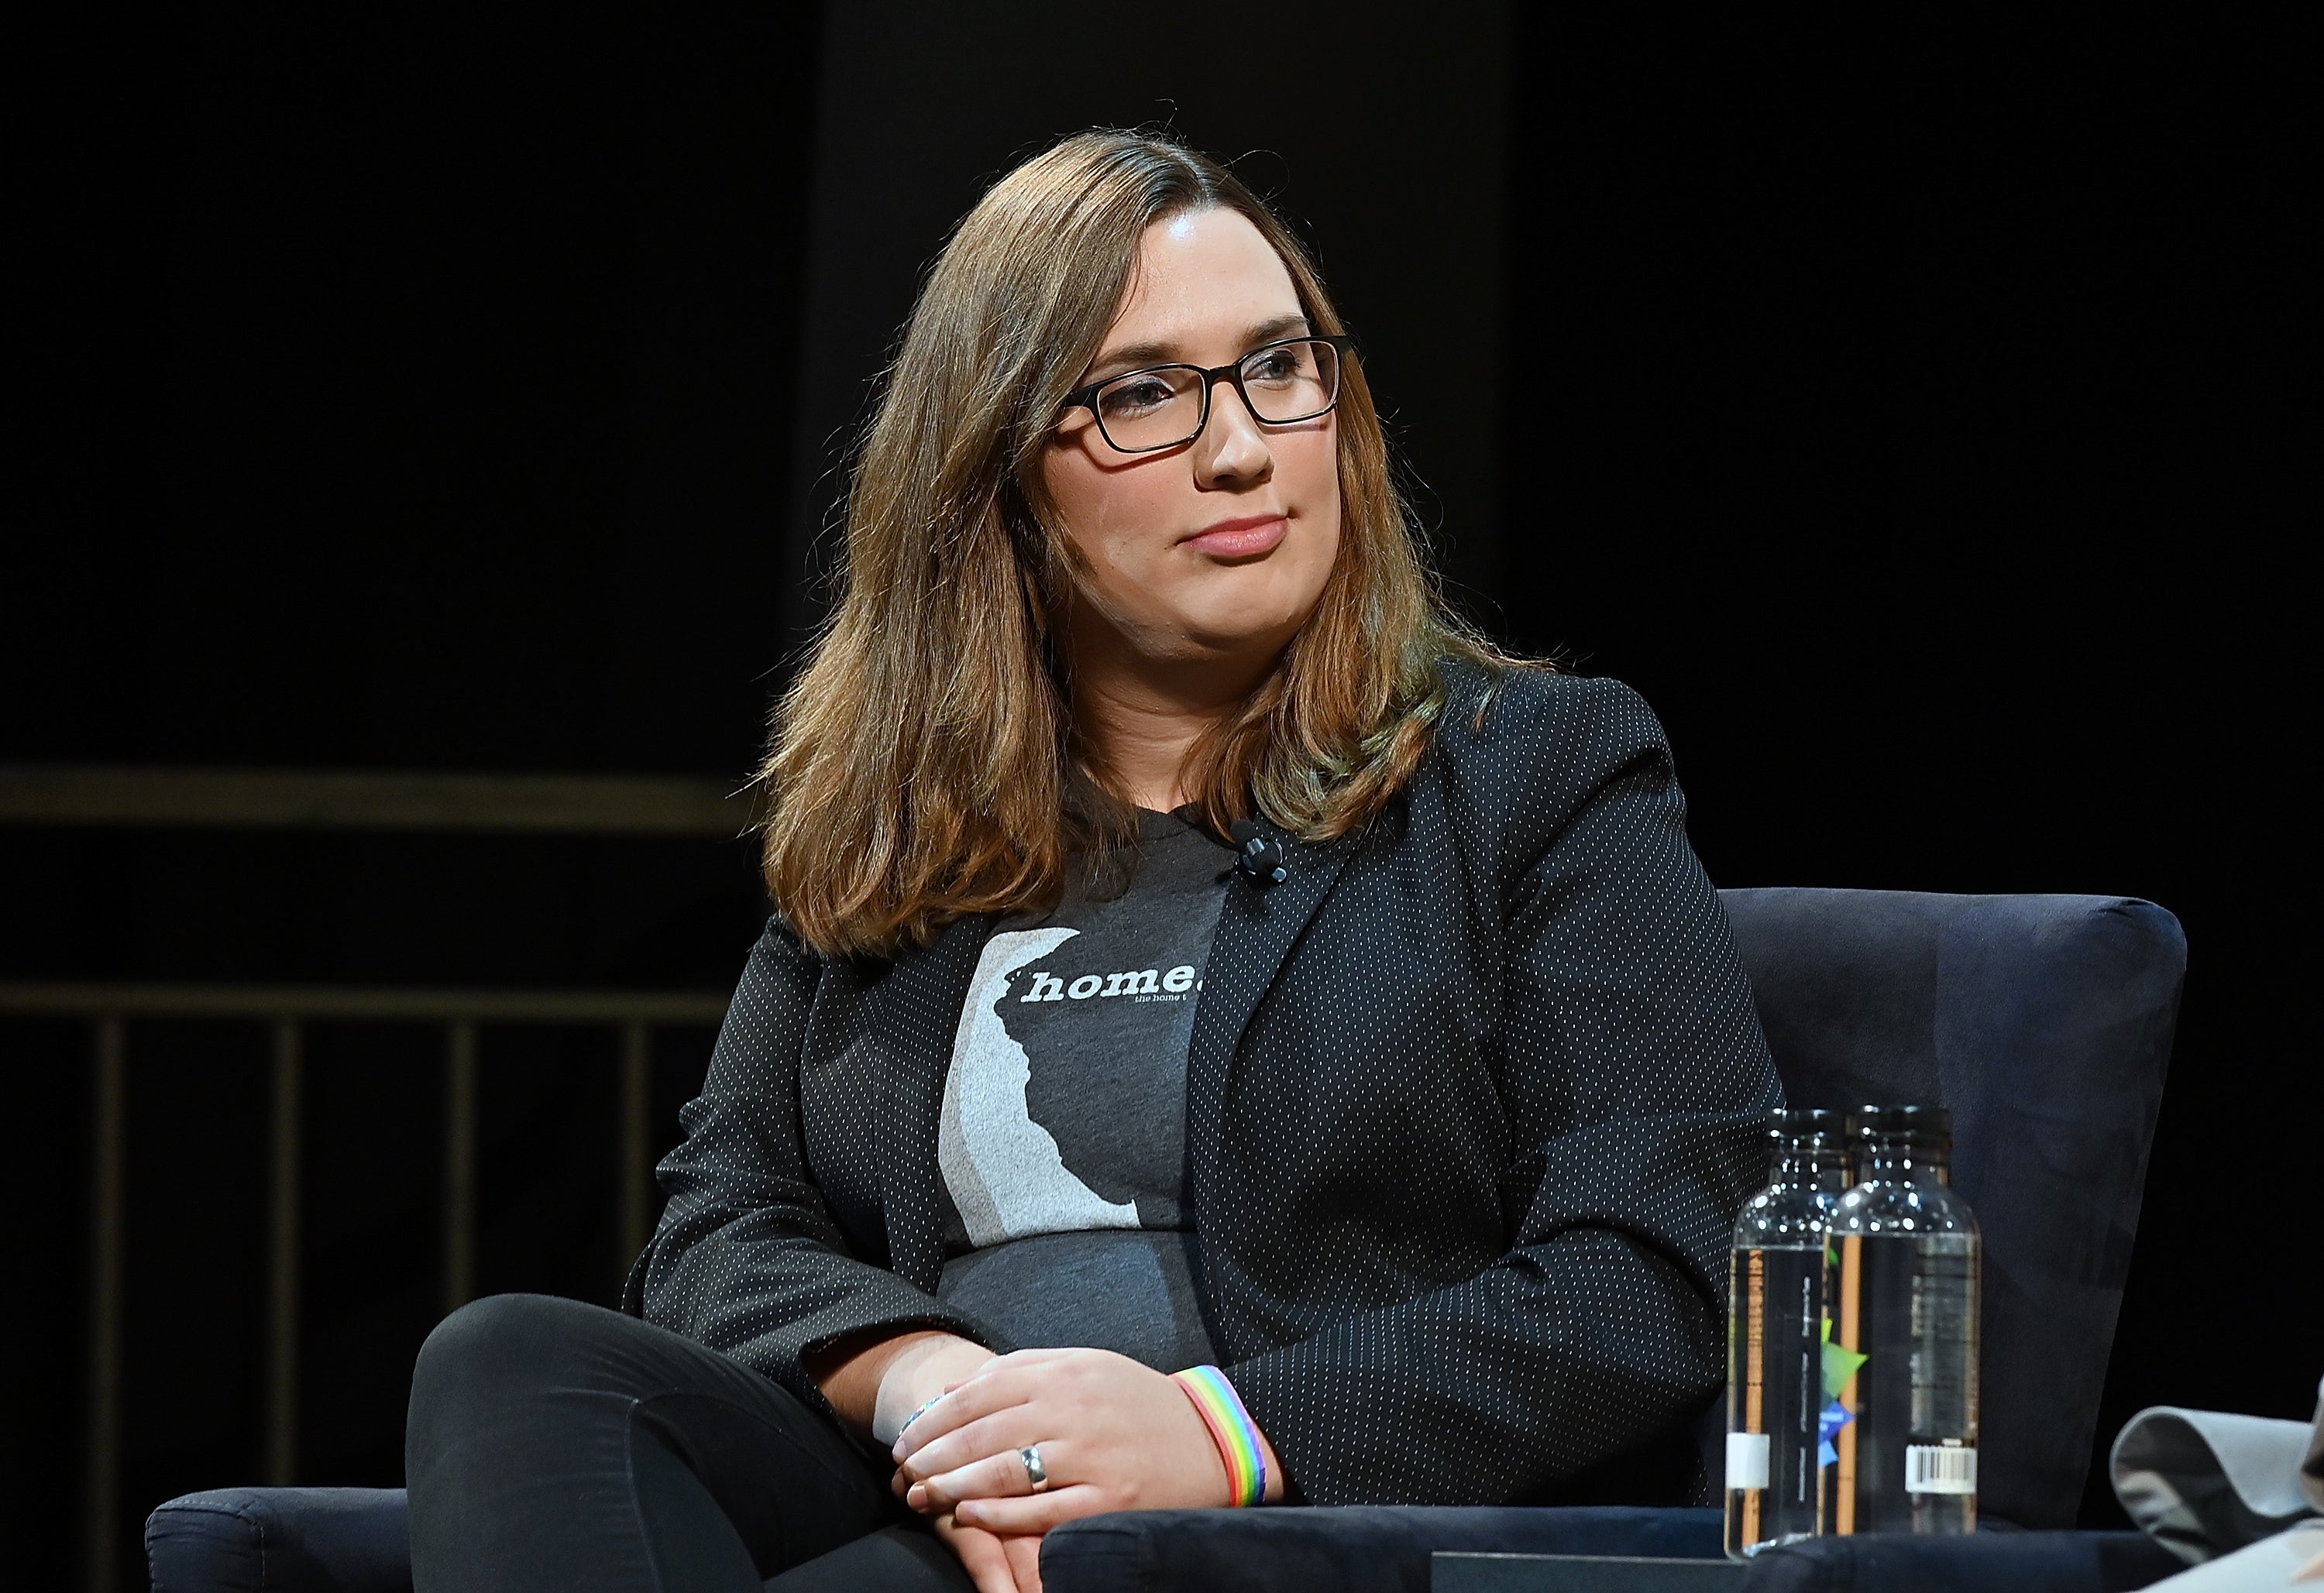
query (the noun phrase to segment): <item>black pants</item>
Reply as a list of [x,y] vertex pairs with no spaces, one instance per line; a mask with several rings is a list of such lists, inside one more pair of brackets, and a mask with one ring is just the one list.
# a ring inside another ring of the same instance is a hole
[[477,1301],[445,1320],[427,1340],[416,1365],[406,1437],[415,1593],[599,1588],[678,1593],[819,1593],[823,1588],[956,1593],[972,1586],[952,1552],[894,1501],[881,1469],[824,1417],[763,1377],[687,1339],[608,1310],[548,1296],[510,1295]]

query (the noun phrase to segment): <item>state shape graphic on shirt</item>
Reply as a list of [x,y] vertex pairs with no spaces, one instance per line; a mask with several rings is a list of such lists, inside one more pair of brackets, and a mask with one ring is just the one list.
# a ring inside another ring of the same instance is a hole
[[939,1167],[973,1247],[980,1248],[1038,1233],[1139,1227],[1137,1202],[1106,1201],[1066,1167],[1056,1137],[1029,1116],[1026,1095],[1031,1074],[1031,1059],[1003,1022],[997,1005],[1009,993],[1011,975],[1080,933],[1071,927],[995,933],[982,951],[955,1036],[952,1064],[946,1078],[939,1127]]

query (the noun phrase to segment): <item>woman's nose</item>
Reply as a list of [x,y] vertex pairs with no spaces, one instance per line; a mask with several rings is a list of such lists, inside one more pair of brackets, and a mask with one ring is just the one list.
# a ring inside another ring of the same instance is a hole
[[1198,481],[1205,485],[1262,480],[1272,467],[1272,451],[1263,428],[1244,403],[1240,394],[1231,383],[1220,382],[1213,391],[1212,415],[1202,437],[1197,440],[1194,465]]

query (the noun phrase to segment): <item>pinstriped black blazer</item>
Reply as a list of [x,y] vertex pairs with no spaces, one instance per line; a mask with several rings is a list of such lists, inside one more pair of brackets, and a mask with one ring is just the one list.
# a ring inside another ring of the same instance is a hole
[[[1287,840],[1287,881],[1229,884],[1191,1040],[1187,1132],[1204,1299],[1226,1372],[1311,1502],[1490,1503],[1572,1497],[1647,1456],[1692,1452],[1683,1432],[1724,1379],[1725,1252],[1736,1210],[1764,1176],[1763,1115],[1781,1096],[1721,907],[1683,835],[1684,806],[1660,726],[1640,698],[1619,684],[1525,672],[1508,677],[1476,727],[1480,677],[1465,669],[1423,770],[1370,833],[1324,845]],[[680,1146],[659,1169],[669,1207],[626,1285],[624,1308],[728,1353],[818,1406],[802,1352],[866,1327],[942,1326],[1006,1350],[994,1331],[933,1298],[943,1258],[936,1141],[944,1078],[960,1012],[991,919],[972,918],[894,962],[822,962],[775,921],[754,950]]]

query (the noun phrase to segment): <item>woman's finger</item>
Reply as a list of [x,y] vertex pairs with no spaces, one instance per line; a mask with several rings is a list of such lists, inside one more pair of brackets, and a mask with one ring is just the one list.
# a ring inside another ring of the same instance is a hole
[[973,1377],[936,1400],[901,1429],[891,1451],[899,1463],[923,1447],[983,1416],[1022,1402],[1030,1395],[1031,1382],[1020,1372],[1013,1377]]
[[1041,1593],[1042,1586],[1039,1566],[1041,1538],[1034,1536],[1011,1536],[999,1539],[1006,1552],[1015,1574],[1019,1593]]
[[954,1513],[961,1524],[1005,1535],[1045,1533],[1065,1523],[1114,1508],[1099,1487],[1088,1483],[1052,1488],[1039,1495],[1005,1498],[981,1498],[963,1503]]
[[1013,1454],[997,1455],[910,1484],[902,1498],[908,1507],[924,1515],[949,1514],[960,1501],[972,1497],[1000,1496],[1029,1491],[1022,1465]]
[[975,1462],[1056,1437],[1039,1430],[1043,1419],[1028,1405],[1010,1406],[936,1438],[902,1459],[898,1469],[911,1482],[920,1482]]
[[[1027,1496],[1035,1491],[1021,1450],[1012,1448],[931,1477],[915,1486],[906,1496],[908,1504],[916,1510],[941,1513],[969,1498]],[[1046,1446],[1043,1454],[1045,1474],[1055,1477],[1054,1446]]]
[[975,1585],[978,1593],[1023,1593],[1015,1567],[1002,1540],[982,1530],[946,1520],[937,1522],[938,1535],[955,1554]]

